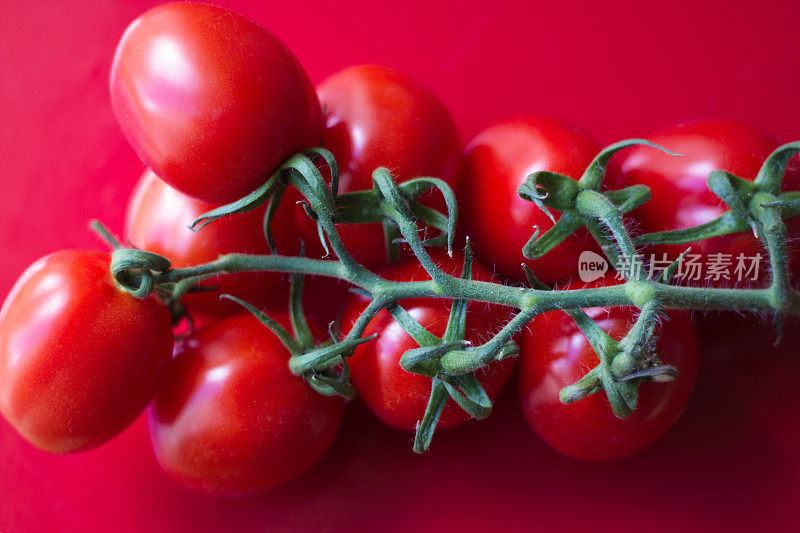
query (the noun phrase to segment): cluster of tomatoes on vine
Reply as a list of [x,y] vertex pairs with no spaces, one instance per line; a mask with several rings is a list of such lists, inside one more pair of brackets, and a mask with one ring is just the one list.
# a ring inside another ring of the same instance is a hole
[[[111,98],[120,126],[147,167],[128,204],[124,236],[132,246],[168,257],[176,268],[206,263],[225,253],[269,254],[263,226],[265,207],[218,220],[196,233],[187,228],[200,215],[252,192],[291,154],[320,145],[334,153],[341,170],[340,193],[371,188],[373,169],[387,166],[398,181],[433,175],[450,184],[459,198],[461,234],[470,236],[478,261],[473,267],[475,279],[524,281],[522,249],[536,227],[545,232],[553,223],[536,205],[518,197],[517,188],[531,172],[543,170],[578,178],[603,146],[590,136],[559,121],[533,117],[514,118],[487,128],[462,150],[455,123],[442,102],[420,83],[390,68],[372,65],[353,66],[333,75],[315,89],[297,59],[276,37],[254,22],[221,8],[191,3],[171,3],[149,10],[128,27],[117,49],[111,74]],[[110,273],[108,252],[73,250],[53,253],[34,263],[15,284],[0,313],[0,412],[22,436],[39,448],[59,454],[89,450],[116,436],[147,407],[154,449],[161,466],[182,483],[208,492],[237,493],[266,489],[296,478],[322,458],[337,434],[345,404],[341,397],[321,395],[288,369],[289,352],[273,332],[222,294],[229,294],[262,309],[295,334],[324,339],[320,310],[348,298],[336,313],[345,334],[369,301],[330,280],[315,279],[305,298],[309,329],[298,327],[286,311],[288,276],[276,273],[225,274],[205,281],[181,303],[208,323],[175,342],[172,308],[157,293],[138,299],[119,287]],[[643,386],[636,412],[627,419],[615,419],[602,393],[566,406],[557,394],[598,362],[592,348],[572,320],[560,311],[539,316],[517,337],[521,355],[492,363],[478,374],[487,394],[494,399],[517,368],[520,404],[532,428],[552,447],[572,457],[593,460],[615,459],[640,451],[662,436],[683,410],[693,386],[699,352],[689,314],[671,311],[659,330],[659,359],[680,371],[675,382]],[[633,213],[638,228],[648,232],[692,226],[712,219],[726,209],[706,187],[707,171],[720,168],[751,180],[779,140],[748,126],[731,122],[707,122],[671,128],[650,139],[684,156],[678,159],[652,149],[634,148],[614,157],[605,177],[608,188],[640,183],[651,187],[653,199]],[[349,360],[350,378],[362,401],[385,424],[411,432],[422,417],[431,391],[431,378],[403,371],[399,357],[417,345],[386,311],[381,311],[364,333],[378,338],[359,346]],[[411,255],[389,265],[383,229],[379,224],[339,225],[342,242],[356,260],[394,281],[427,280],[426,273]],[[310,258],[324,255],[315,224],[298,204],[302,197],[290,188],[271,222],[276,249],[294,255],[303,241]],[[576,288],[579,253],[599,248],[584,229],[529,266],[542,282]],[[467,314],[467,340],[482,341],[509,318],[509,310],[472,302]],[[451,302],[422,298],[403,302],[410,315],[436,335],[444,333]],[[756,253],[761,247],[752,234],[743,233],[696,242],[694,252]],[[587,310],[614,339],[621,339],[637,315],[630,308]],[[438,425],[451,428],[470,418],[450,400]],[[444,271],[458,273],[464,256],[433,255]],[[787,188],[800,189],[800,167],[786,170]],[[662,246],[655,251],[677,257],[684,247]],[[800,229],[789,221],[789,236],[798,236]],[[617,283],[610,273],[595,284]]]

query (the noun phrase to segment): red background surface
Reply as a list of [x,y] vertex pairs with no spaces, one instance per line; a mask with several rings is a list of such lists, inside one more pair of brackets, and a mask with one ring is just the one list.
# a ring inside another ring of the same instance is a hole
[[[142,421],[102,449],[74,457],[57,457],[33,450],[0,420],[0,528],[1,532],[34,531],[390,531],[580,530],[726,530],[800,526],[797,397],[792,388],[800,377],[796,337],[779,354],[765,348],[770,338],[769,326],[755,333],[736,324],[705,335],[701,376],[690,408],[666,438],[639,456],[613,464],[585,464],[562,458],[542,445],[525,425],[510,389],[498,402],[493,418],[436,436],[431,454],[416,458],[410,451],[410,436],[381,427],[357,401],[351,405],[337,443],[322,464],[300,480],[270,493],[237,500],[213,499],[184,490],[158,471]],[[452,109],[464,141],[495,120],[522,113],[548,114],[571,121],[610,142],[692,118],[732,118],[748,121],[788,140],[800,139],[798,1],[551,2],[410,0],[390,3],[342,1],[334,2],[224,2],[272,29],[296,52],[315,82],[351,63],[376,62],[402,69],[430,85]],[[4,2],[0,6],[0,257],[0,296],[4,296],[19,273],[36,258],[57,248],[99,246],[85,228],[87,219],[98,216],[120,231],[125,201],[142,167],[122,137],[112,115],[106,82],[114,47],[126,24],[154,2]]]

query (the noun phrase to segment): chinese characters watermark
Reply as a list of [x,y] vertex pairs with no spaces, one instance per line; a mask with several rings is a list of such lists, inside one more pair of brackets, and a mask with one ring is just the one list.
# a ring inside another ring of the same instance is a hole
[[[706,256],[688,253],[678,263],[673,279],[694,282],[706,281],[711,282],[737,282],[756,281],[762,271],[762,263],[766,259],[760,252],[753,255],[721,253],[711,253]],[[644,272],[648,279],[657,279],[673,262],[675,258],[669,258],[666,253],[658,254],[653,253],[648,255],[638,254],[633,258],[622,256],[616,275],[617,279],[637,278]],[[593,281],[605,275],[609,268],[608,262],[603,256],[591,251],[583,251],[579,257],[578,270],[580,279],[585,282]]]

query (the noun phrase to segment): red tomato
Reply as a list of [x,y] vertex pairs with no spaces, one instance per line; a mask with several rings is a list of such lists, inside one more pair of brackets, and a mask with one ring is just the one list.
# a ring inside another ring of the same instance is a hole
[[[415,341],[396,323],[388,312],[383,310],[371,321],[364,335],[379,334],[377,339],[359,346],[348,360],[351,372],[351,381],[370,410],[385,423],[396,428],[413,431],[417,422],[423,417],[431,391],[431,378],[405,371],[399,364],[401,356],[407,351],[418,347]],[[474,343],[484,342],[510,318],[510,312],[505,308],[472,302],[468,308],[466,338]],[[402,306],[424,327],[439,338],[444,334],[452,301],[433,299],[412,299],[401,301]],[[494,399],[509,379],[515,364],[515,358],[509,358],[492,364],[480,371],[478,377],[490,398]],[[381,274],[388,279],[398,281],[418,281],[429,279],[422,267],[413,259],[388,268]],[[469,419],[469,415],[450,399],[441,415],[438,427],[443,428],[459,425]],[[348,332],[368,303],[364,297],[354,296],[346,307],[343,322],[343,329]],[[433,256],[443,270],[454,275],[460,275],[463,256],[455,253],[452,259],[444,254],[437,254]],[[487,281],[491,279],[490,273],[479,264],[473,263],[473,279]]]
[[[344,403],[341,398],[322,396],[311,389],[302,378],[292,374],[288,367],[289,353],[274,334],[250,314],[239,314],[208,324],[177,345],[175,359],[149,413],[152,440],[157,457],[163,468],[176,479],[189,487],[210,493],[237,494],[269,489],[298,477],[318,462],[331,446],[339,429]],[[287,327],[288,316],[276,315],[277,320]]]
[[[573,127],[545,118],[525,117],[499,123],[482,132],[467,146],[460,190],[462,222],[467,234],[472,238],[478,256],[486,265],[493,265],[501,276],[521,281],[525,279],[520,264],[525,261],[543,282],[550,284],[578,276],[578,256],[584,249],[599,252],[599,248],[584,227],[539,260],[526,261],[521,251],[538,226],[542,234],[554,224],[535,204],[518,197],[517,190],[530,174],[537,171],[549,171],[562,174],[577,180],[602,148],[597,142]],[[554,216],[559,217],[558,213],[551,210]]]
[[[689,313],[682,311],[669,311],[658,332],[658,355],[662,363],[674,366],[680,371],[678,377],[670,383],[644,383],[640,385],[637,409],[627,419],[619,419],[613,413],[604,392],[599,392],[569,405],[560,402],[559,393],[562,388],[577,381],[600,362],[584,335],[565,312],[555,311],[538,316],[531,322],[522,343],[519,377],[519,400],[529,424],[546,443],[563,454],[583,460],[602,461],[618,459],[641,451],[659,439],[675,422],[687,404],[693,388],[698,364],[698,350],[696,334]],[[636,317],[636,312],[629,308],[591,308],[586,311],[614,340],[619,340],[626,334]],[[611,276],[589,286],[618,283]],[[581,284],[573,282],[567,288],[582,288]]]
[[198,3],[180,2],[162,5],[144,13],[127,28],[115,53],[110,82],[113,107],[123,131],[143,161],[165,180],[183,193],[217,204],[228,203],[246,195],[261,185],[284,159],[300,150],[319,145],[322,132],[321,109],[312,85],[299,62],[281,41],[257,23],[223,8]]
[[[221,254],[234,253],[265,254],[269,253],[263,229],[264,207],[246,213],[229,216],[215,221],[194,233],[188,226],[202,214],[216,207],[178,192],[156,176],[151,170],[146,170],[133,192],[126,212],[125,233],[130,242],[139,248],[164,255],[172,261],[174,267],[183,268],[213,261]],[[184,298],[190,309],[217,315],[240,311],[241,307],[231,301],[219,301],[219,294],[226,293],[239,297],[260,308],[285,309],[288,301],[288,276],[277,273],[238,273],[218,276],[202,284],[221,287],[218,291],[189,294]],[[296,232],[299,227],[308,232],[316,232],[315,224],[287,197],[281,204],[273,221],[273,232],[278,250],[289,255],[298,253],[300,240]],[[308,242],[315,249],[322,248],[315,237]]]
[[[707,222],[721,215],[728,207],[706,186],[708,175],[714,170],[721,169],[748,180],[754,179],[766,157],[782,143],[766,133],[745,124],[729,121],[710,121],[683,125],[663,130],[649,139],[683,156],[675,157],[654,149],[636,148],[625,151],[609,165],[608,173],[629,184],[645,184],[652,190],[652,199],[632,213],[643,233],[685,228]],[[742,286],[746,281],[739,281],[734,273],[737,255],[752,257],[759,253],[763,256],[759,271],[763,279],[769,265],[764,248],[751,232],[746,232],[712,238],[691,244],[693,254],[699,254],[704,267],[699,279],[685,279],[684,281],[702,284]],[[732,263],[728,270],[730,279],[706,279],[709,255],[719,253],[731,255]],[[653,252],[659,260],[665,253],[669,259],[675,259],[690,244],[656,246],[644,251],[647,259]],[[784,182],[784,190],[800,190],[800,168],[793,162],[788,168]],[[789,236],[793,238],[800,236],[800,224],[796,217],[788,223]],[[693,274],[687,274],[686,278],[694,278]]]
[[[361,65],[348,68],[328,78],[318,88],[319,97],[326,111],[323,145],[335,155],[341,171],[340,192],[350,192],[372,188],[372,172],[379,167],[387,167],[399,183],[412,178],[427,176],[440,178],[455,188],[457,184],[460,145],[456,128],[450,114],[439,99],[428,89],[409,77],[390,68],[373,65]],[[359,262],[373,265],[386,263],[386,249],[381,225],[339,225],[339,231],[346,247]],[[445,203],[434,200],[433,206],[443,209]]]
[[29,267],[16,283],[0,311],[0,411],[16,430],[35,446],[52,453],[71,453],[84,451],[105,443],[131,424],[154,396],[171,356],[173,336],[170,314],[161,300],[153,295],[140,300],[118,288],[110,273],[110,255],[99,251],[70,250],[57,252],[42,258]]

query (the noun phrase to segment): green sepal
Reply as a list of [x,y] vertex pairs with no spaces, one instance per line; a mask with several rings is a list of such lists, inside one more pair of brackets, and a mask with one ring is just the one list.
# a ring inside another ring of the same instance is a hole
[[344,357],[352,351],[356,347],[377,337],[377,333],[369,336],[353,339],[347,339],[327,346],[323,346],[291,357],[289,363],[290,370],[296,375],[301,375],[310,370],[325,364],[340,356]]
[[304,154],[297,154],[289,158],[286,165],[290,178],[291,183],[297,187],[310,201],[313,198],[317,200],[318,206],[313,209],[317,210],[321,206],[333,220],[337,220],[337,212],[332,192],[318,168],[310,158]]
[[254,316],[265,326],[269,328],[292,355],[292,357],[302,352],[303,348],[282,325],[262,311],[248,303],[236,297],[229,294],[222,294],[219,299],[228,299],[240,305],[250,312]]
[[614,358],[601,353],[599,366],[598,376],[610,404],[613,412],[617,418],[627,418],[635,410],[638,398],[638,383],[632,382],[617,382],[611,369],[611,360]]
[[691,250],[691,246],[682,252],[668,267],[661,272],[655,282],[669,284],[678,268],[679,268],[680,264],[685,258]]
[[712,237],[747,231],[751,229],[747,222],[734,215],[731,211],[727,211],[715,219],[703,224],[680,230],[672,230],[643,234],[632,238],[635,245],[665,244],[689,244]]
[[277,253],[274,238],[272,231],[272,222],[285,193],[288,184],[280,180],[273,188],[267,204],[263,220],[263,231],[271,254]]
[[526,264],[522,262],[522,268],[525,274],[528,283],[531,288],[539,290],[551,290],[551,287],[550,287],[539,280],[535,275],[530,267]]
[[519,354],[519,346],[515,341],[511,340],[502,345],[500,349],[494,356],[494,360],[499,361],[511,357],[515,356]]
[[438,359],[450,351],[455,348],[460,348],[468,345],[467,341],[459,340],[455,340],[448,342],[427,346],[420,347],[406,351],[402,356],[400,360],[401,367],[406,371],[422,375],[431,376],[436,376],[441,374],[441,369],[438,363]]
[[[466,331],[466,319],[469,300],[463,299],[459,299],[452,302],[451,309],[445,333],[443,337],[443,342],[451,342],[464,340]],[[461,279],[472,279],[472,247],[468,239],[464,251],[464,258]]]
[[537,227],[534,234],[522,249],[522,253],[525,258],[533,260],[540,258],[552,250],[567,238],[574,234],[584,223],[580,215],[574,211],[567,211],[555,222],[553,226],[544,233],[540,235]]
[[303,154],[311,158],[313,163],[317,157],[323,158],[331,171],[331,181],[330,188],[332,196],[336,198],[338,194],[338,190],[340,174],[337,161],[333,155],[329,150],[320,147],[304,150]]
[[800,142],[793,142],[781,146],[774,150],[767,158],[762,165],[755,180],[755,184],[763,191],[777,196],[781,191],[781,184],[784,176],[786,164],[795,155],[800,152]]
[[412,206],[412,199],[430,188],[437,188],[443,195],[447,208],[447,245],[448,253],[451,254],[457,220],[457,204],[455,196],[451,188],[444,181],[434,178],[417,178],[404,183],[404,187],[398,186],[390,173],[386,168],[380,167],[373,172],[372,176],[375,189],[379,191],[389,208],[385,214],[391,218],[400,217],[412,221],[415,217],[415,210]]
[[603,194],[623,213],[627,213],[649,201],[651,197],[651,191],[647,186],[641,185],[634,185],[623,189],[604,191]]
[[482,386],[474,374],[467,374],[462,376],[457,376],[444,378],[442,381],[450,397],[466,412],[472,417],[478,419],[486,418],[491,413],[492,403]]
[[[546,171],[538,171],[528,176],[525,182],[518,187],[518,195],[523,199],[534,202],[541,208],[540,203],[561,213],[574,208],[574,204],[580,189],[576,181],[564,175]],[[549,218],[555,219],[548,213]]]
[[[556,220],[554,216],[549,210],[544,201],[548,196],[546,192],[542,193],[539,192],[535,184],[536,175],[540,173],[536,173],[529,175],[526,179],[526,181],[519,186],[517,192],[518,196],[525,200],[532,202],[555,224]],[[565,176],[560,176],[563,178],[570,179]],[[548,173],[554,176],[557,174]]]
[[603,220],[607,218],[612,212],[620,212],[619,207],[612,202],[607,196],[600,192],[593,190],[583,190],[578,196],[576,200],[576,205],[577,209],[582,215]]
[[[396,185],[405,201],[405,206],[410,212],[411,218],[438,230],[443,233],[422,241],[425,246],[452,246],[457,220],[457,208],[452,190],[445,183],[433,178],[419,178]],[[377,184],[373,189],[342,194],[336,198],[336,204],[342,223],[353,224],[380,223],[386,226],[390,217],[382,201],[384,196]],[[417,196],[432,188],[438,188],[442,193],[449,210],[447,216],[416,201]],[[393,228],[386,244],[393,246],[397,242]]]
[[269,180],[256,190],[239,200],[214,209],[199,216],[189,227],[192,231],[198,231],[210,223],[226,216],[248,212],[258,208],[264,204],[273,195],[275,188],[279,186],[283,167],[282,167],[272,175]]
[[780,194],[775,201],[762,204],[762,207],[768,208],[775,207],[780,208],[782,218],[789,218],[800,214],[800,192],[796,191]]
[[356,394],[356,390],[349,382],[348,378],[343,377],[332,377],[322,374],[313,373],[309,372],[304,376],[308,384],[318,393],[327,396],[341,396],[349,400],[355,398]]
[[362,288],[358,287],[350,287],[347,289],[349,293],[355,294],[361,296],[370,300],[374,299],[373,298],[373,294],[368,291]]
[[441,339],[431,333],[417,322],[401,305],[396,303],[386,307],[396,321],[412,338],[420,347],[437,345],[441,343]]
[[[308,371],[303,375],[309,385],[322,395],[331,396],[338,395],[350,400],[356,396],[356,390],[349,381],[350,373],[349,366],[345,357],[340,356],[338,359],[332,360],[330,365],[325,370],[321,372],[314,369]],[[335,366],[341,365],[341,373],[336,373]]]
[[[455,235],[458,216],[458,206],[456,197],[452,188],[444,181],[438,178],[426,177],[420,177],[405,182],[399,186],[400,190],[406,195],[415,200],[423,193],[433,188],[437,189],[444,199],[447,211],[446,222],[446,227],[442,228],[439,224],[432,224],[426,220],[427,223],[435,227],[443,232],[446,239],[448,254],[452,255],[452,248]],[[441,216],[441,213],[420,204],[416,206],[412,203],[412,211],[417,217],[432,212]],[[426,242],[430,243],[430,239]],[[426,244],[431,246],[434,244]]]
[[708,188],[713,192],[729,206],[732,212],[736,217],[745,222],[751,227],[755,235],[758,235],[758,224],[746,207],[749,200],[748,196],[752,196],[755,191],[753,182],[741,179],[730,173],[720,170],[714,170],[709,175],[707,181]]
[[451,350],[444,355],[441,360],[442,370],[445,375],[456,376],[461,376],[469,374],[478,370],[484,366],[495,360],[509,357],[518,353],[518,345],[512,341],[509,341],[497,347],[495,343],[488,343],[478,346]]
[[628,373],[617,378],[618,381],[623,382],[637,380],[643,380],[655,382],[668,382],[673,380],[677,377],[679,372],[676,367],[669,365],[658,365],[635,371]]
[[387,263],[396,263],[401,258],[399,243],[402,239],[402,235],[394,221],[388,220],[384,220],[382,224],[383,229]]
[[[314,344],[314,339],[304,314],[302,298],[303,297],[304,275],[300,274],[292,274],[290,286],[289,311],[294,337],[296,338],[303,350],[311,348]],[[302,250],[300,256],[304,256]]]
[[587,168],[578,182],[582,189],[588,189],[599,190],[609,161],[612,156],[619,151],[625,148],[633,146],[646,146],[658,149],[672,156],[678,157],[679,155],[663,147],[643,139],[630,139],[615,143],[605,148],[598,154]]
[[438,421],[445,406],[449,398],[449,395],[443,382],[437,378],[432,378],[431,394],[422,420],[417,422],[414,439],[413,450],[416,453],[423,453],[429,449]]

